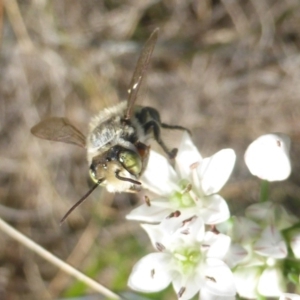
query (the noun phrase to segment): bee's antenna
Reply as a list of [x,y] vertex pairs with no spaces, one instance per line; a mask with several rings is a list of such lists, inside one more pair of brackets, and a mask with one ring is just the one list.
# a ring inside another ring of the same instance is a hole
[[141,182],[135,180],[130,178],[120,176],[120,174],[119,176],[120,170],[119,170],[115,172],[116,178],[123,181],[127,181],[133,183],[131,184],[141,185]]
[[62,224],[75,208],[76,208],[82,203],[83,203],[90,194],[104,181],[104,177],[103,179],[99,179],[95,185],[93,186],[92,187],[86,194],[71,207],[63,217],[60,222],[60,225],[62,225]]

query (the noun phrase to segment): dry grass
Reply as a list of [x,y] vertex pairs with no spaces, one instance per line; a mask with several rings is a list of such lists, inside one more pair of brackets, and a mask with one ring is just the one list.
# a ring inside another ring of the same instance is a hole
[[[30,134],[30,128],[46,116],[66,116],[86,134],[90,117],[103,108],[115,103],[126,96],[127,86],[142,44],[155,27],[160,27],[160,34],[148,74],[138,101],[144,105],[150,105],[159,109],[163,120],[168,123],[182,125],[191,128],[196,145],[205,156],[225,147],[234,148],[239,156],[237,166],[230,185],[223,192],[231,199],[235,213],[240,209],[240,203],[255,201],[258,193],[257,181],[252,180],[243,162],[243,153],[250,142],[263,133],[280,131],[292,135],[294,173],[289,181],[272,186],[272,196],[278,200],[298,200],[299,169],[300,107],[300,33],[299,29],[300,5],[298,0],[273,1],[269,0],[175,1],[136,0],[114,1],[88,0],[82,1],[62,0],[28,0],[24,1],[6,0],[0,7],[1,13],[3,4],[0,88],[0,216],[52,252],[87,273],[111,289],[126,289],[126,281],[115,282],[120,273],[129,274],[133,264],[142,254],[124,257],[124,251],[131,251],[125,242],[133,236],[140,247],[150,244],[137,225],[124,221],[124,216],[139,198],[125,195],[111,195],[100,189],[59,228],[59,221],[64,213],[88,188],[88,176],[85,152],[78,147],[38,140]],[[0,299],[54,299],[62,295],[74,281],[6,236],[0,234]],[[100,261],[108,261],[113,254],[117,257],[110,266]],[[173,133],[166,133],[166,139],[172,145]],[[98,259],[100,267],[96,271],[92,270]],[[123,265],[119,265],[121,260],[129,260]]]

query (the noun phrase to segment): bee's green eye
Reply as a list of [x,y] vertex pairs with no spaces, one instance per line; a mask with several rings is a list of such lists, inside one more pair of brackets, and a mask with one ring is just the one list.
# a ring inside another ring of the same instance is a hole
[[123,150],[125,151],[121,151],[119,155],[119,160],[127,171],[132,174],[134,175],[138,175],[141,173],[142,167],[142,163],[141,159],[139,155],[133,151],[129,150]]

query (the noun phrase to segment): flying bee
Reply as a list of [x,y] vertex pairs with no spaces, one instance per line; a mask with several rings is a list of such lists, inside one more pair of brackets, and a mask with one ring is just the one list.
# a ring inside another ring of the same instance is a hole
[[132,78],[128,90],[128,99],[110,108],[105,109],[92,119],[90,123],[89,133],[87,138],[65,118],[59,117],[53,117],[42,121],[36,125],[31,129],[31,133],[40,138],[55,141],[73,144],[81,147],[86,148],[90,175],[95,184],[82,198],[71,207],[62,219],[61,223],[66,219],[68,215],[88,197],[97,186],[102,185],[106,187],[109,192],[120,192],[124,191],[133,192],[139,191],[141,186],[139,179],[147,166],[150,150],[149,140],[153,137],[170,159],[174,158],[178,152],[176,148],[170,150],[165,144],[161,138],[161,128],[184,130],[188,130],[181,126],[172,126],[161,122],[159,112],[153,108],[135,105],[136,98],[150,60],[158,35],[158,29],[155,29],[145,44],[139,58]]

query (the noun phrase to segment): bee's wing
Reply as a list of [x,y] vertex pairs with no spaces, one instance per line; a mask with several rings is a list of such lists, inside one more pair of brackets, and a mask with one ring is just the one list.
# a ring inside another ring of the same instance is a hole
[[68,119],[59,117],[52,117],[39,122],[38,124],[31,128],[31,133],[40,138],[53,141],[57,141],[77,145],[81,147],[85,147],[85,137],[77,128],[72,125]]
[[125,117],[126,120],[130,119],[132,112],[133,107],[136,100],[137,94],[139,90],[141,83],[143,79],[143,76],[148,67],[151,56],[157,40],[158,36],[159,29],[157,27],[152,33],[145,44],[143,48],[139,58],[132,78],[128,89],[128,94],[127,108],[126,112]]

